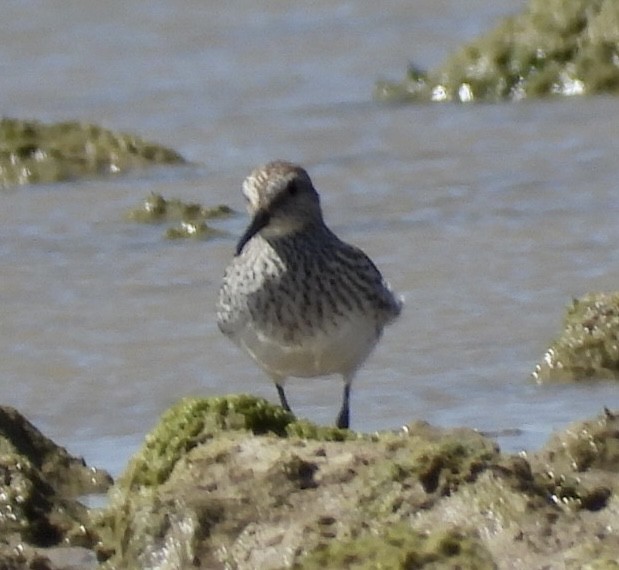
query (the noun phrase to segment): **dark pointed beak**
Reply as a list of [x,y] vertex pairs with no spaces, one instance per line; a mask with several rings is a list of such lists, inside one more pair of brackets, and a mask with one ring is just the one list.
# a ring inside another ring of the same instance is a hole
[[243,249],[243,248],[247,242],[270,222],[270,216],[268,212],[264,210],[257,211],[248,227],[237,243],[235,256],[239,256]]

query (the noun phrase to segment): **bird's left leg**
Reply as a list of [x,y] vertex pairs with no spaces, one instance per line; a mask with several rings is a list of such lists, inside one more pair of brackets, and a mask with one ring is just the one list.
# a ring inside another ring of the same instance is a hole
[[345,375],[344,379],[343,402],[339,413],[337,417],[336,424],[337,427],[346,429],[349,428],[349,423],[350,417],[349,406],[351,386],[352,378]]
[[286,397],[284,390],[283,385],[277,382],[275,384],[280,400],[282,407],[287,411],[291,413],[292,413],[292,411]]

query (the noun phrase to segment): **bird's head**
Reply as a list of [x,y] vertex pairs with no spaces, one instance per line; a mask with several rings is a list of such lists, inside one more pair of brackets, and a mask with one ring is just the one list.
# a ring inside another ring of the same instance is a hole
[[244,180],[242,190],[248,204],[248,211],[252,218],[248,227],[238,243],[236,254],[239,255],[247,242],[254,236],[259,233],[266,238],[288,235],[300,231],[313,224],[323,224],[319,197],[307,172],[299,166],[286,161],[275,161],[253,170],[249,176]]

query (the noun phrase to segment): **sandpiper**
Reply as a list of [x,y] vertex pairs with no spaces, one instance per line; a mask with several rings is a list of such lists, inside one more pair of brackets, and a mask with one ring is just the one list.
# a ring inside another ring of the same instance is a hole
[[400,314],[403,303],[393,292],[369,257],[361,250],[340,240],[324,223],[318,194],[307,172],[298,165],[283,161],[274,161],[252,171],[242,185],[252,220],[236,246],[236,254],[225,272],[220,290],[217,317],[220,330],[249,354],[274,382],[282,405],[286,410],[291,411],[284,390],[284,383],[287,377],[308,378],[333,374],[341,375],[344,382],[343,401],[335,424],[341,428],[348,428],[351,383],[355,374],[381,337],[383,328]]

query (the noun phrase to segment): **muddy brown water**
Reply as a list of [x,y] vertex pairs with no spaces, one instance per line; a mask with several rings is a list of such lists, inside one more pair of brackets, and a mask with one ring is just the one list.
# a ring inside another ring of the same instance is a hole
[[[16,406],[51,437],[92,462],[118,473],[162,411],[182,396],[251,392],[276,401],[275,391],[263,374],[216,330],[214,307],[219,279],[247,219],[242,214],[217,225],[230,235],[212,242],[164,241],[162,228],[127,223],[122,213],[153,192],[211,205],[224,202],[242,212],[241,180],[254,165],[277,157],[306,164],[321,194],[328,223],[345,239],[366,249],[407,302],[406,309],[355,380],[352,404],[352,427],[366,431],[395,428],[416,418],[447,426],[462,425],[506,433],[498,441],[507,449],[536,448],[557,427],[617,405],[619,388],[614,384],[537,387],[528,376],[559,327],[565,304],[586,291],[617,290],[619,282],[617,179],[619,148],[619,99],[579,98],[505,105],[457,105],[383,106],[370,100],[374,79],[400,79],[409,60],[428,67],[517,7],[512,1],[422,1],[289,3],[236,1],[220,5],[157,0],[153,2],[62,3],[41,1],[9,2],[2,19],[0,108],[6,116],[46,120],[81,119],[138,134],[175,148],[195,164],[185,168],[149,171],[122,178],[16,189],[0,193],[0,248],[2,320],[0,379],[2,403]],[[288,392],[295,411],[318,422],[332,422],[339,406],[340,380],[291,381]]]

